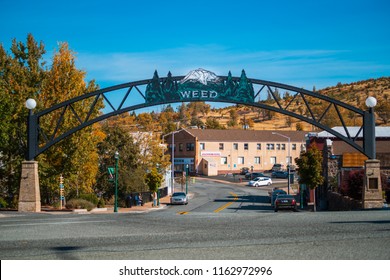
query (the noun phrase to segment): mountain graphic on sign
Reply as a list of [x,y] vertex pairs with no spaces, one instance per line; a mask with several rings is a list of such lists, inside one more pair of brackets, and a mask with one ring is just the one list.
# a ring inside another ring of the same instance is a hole
[[220,82],[220,78],[214,73],[210,71],[205,70],[201,68],[198,69],[194,70],[193,70],[186,75],[180,82],[180,84],[182,84],[190,82],[194,83],[198,82],[204,85],[206,85],[209,83],[216,83]]
[[167,78],[160,78],[156,70],[152,78],[146,87],[145,94],[145,102],[151,104],[184,101],[184,102],[201,101],[225,101],[235,103],[250,103],[254,102],[254,89],[251,81],[248,79],[244,70],[242,70],[240,78],[232,76],[230,70],[227,77],[218,77],[215,73],[200,68],[190,72],[183,78],[179,81],[169,72]]

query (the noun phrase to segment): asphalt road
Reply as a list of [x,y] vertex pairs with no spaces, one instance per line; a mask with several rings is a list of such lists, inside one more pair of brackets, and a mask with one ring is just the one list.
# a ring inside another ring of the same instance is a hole
[[282,211],[274,213],[268,201],[267,187],[255,188],[230,184],[223,184],[206,180],[199,181],[189,187],[192,197],[188,205],[178,206],[168,205],[162,210],[145,213],[77,214],[63,214],[0,212],[0,243],[1,259],[38,259],[42,260],[49,259],[168,259],[172,260],[191,259],[279,259],[283,260],[296,259],[390,259],[390,211],[382,210],[339,212]]

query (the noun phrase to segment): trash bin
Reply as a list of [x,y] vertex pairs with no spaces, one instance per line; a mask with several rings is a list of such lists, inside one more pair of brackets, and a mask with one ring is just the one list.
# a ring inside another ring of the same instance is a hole
[[127,196],[125,201],[126,205],[127,208],[131,208],[132,206],[132,199],[131,195],[129,195]]
[[290,178],[290,183],[293,184],[294,184],[294,173],[291,173],[289,174]]

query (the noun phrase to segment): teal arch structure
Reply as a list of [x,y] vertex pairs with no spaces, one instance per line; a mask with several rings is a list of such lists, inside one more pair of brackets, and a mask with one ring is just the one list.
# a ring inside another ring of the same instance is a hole
[[[375,121],[373,107],[365,111],[340,101],[318,93],[289,85],[264,80],[247,78],[243,69],[240,77],[233,77],[230,72],[225,76],[218,76],[211,72],[201,69],[192,71],[186,76],[174,76],[169,72],[167,77],[160,78],[156,70],[152,79],[143,80],[116,85],[95,91],[66,101],[36,113],[31,110],[28,117],[28,144],[26,160],[31,162],[37,156],[60,141],[81,129],[115,115],[153,106],[181,102],[190,102],[199,101],[241,104],[279,113],[304,121],[330,133],[347,143],[371,159],[375,159]],[[343,115],[361,124],[360,129],[351,131]],[[333,129],[327,125],[330,119],[340,127],[342,127],[342,131]],[[64,127],[64,119],[72,119],[73,127]],[[105,106],[105,113],[96,114],[103,102]],[[52,125],[50,129],[44,129],[42,124],[50,122]]]

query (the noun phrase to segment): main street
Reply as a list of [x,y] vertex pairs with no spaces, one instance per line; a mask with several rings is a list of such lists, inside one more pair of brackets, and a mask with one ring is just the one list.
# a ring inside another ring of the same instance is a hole
[[188,188],[191,195],[190,204],[181,206],[168,205],[162,210],[145,213],[64,214],[0,212],[0,241],[1,259],[172,259],[338,259],[390,259],[390,212],[385,210],[338,212],[282,211],[274,213],[268,201],[267,187],[255,188],[236,184],[222,183],[206,180],[198,180]]

